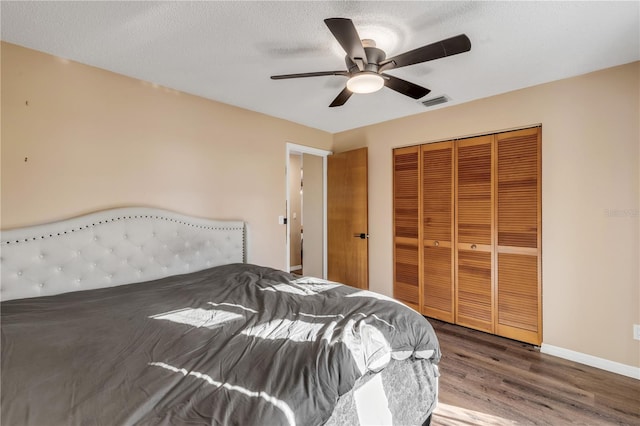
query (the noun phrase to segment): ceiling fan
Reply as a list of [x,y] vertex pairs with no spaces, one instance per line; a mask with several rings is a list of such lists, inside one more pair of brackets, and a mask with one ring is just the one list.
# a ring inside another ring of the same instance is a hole
[[410,82],[383,72],[393,69],[433,60],[469,51],[471,47],[471,43],[468,37],[463,34],[421,47],[387,59],[385,52],[378,48],[373,40],[361,40],[351,20],[346,18],[327,18],[324,22],[347,54],[345,58],[347,70],[313,72],[270,76],[273,80],[334,75],[349,77],[345,87],[329,106],[335,107],[344,105],[353,93],[372,93],[385,86],[397,92],[415,99],[419,99],[429,93],[430,89],[425,88]]

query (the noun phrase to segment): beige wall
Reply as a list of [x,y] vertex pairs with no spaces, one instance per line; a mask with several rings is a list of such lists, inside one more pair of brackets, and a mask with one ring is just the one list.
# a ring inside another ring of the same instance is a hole
[[640,62],[631,64],[395,120],[334,135],[334,151],[339,152],[362,146],[369,147],[370,289],[392,295],[392,148],[542,123],[543,275],[543,343],[632,366],[640,366],[640,342],[632,339],[632,323],[640,324],[639,220],[640,198],[639,170],[640,156],[639,96],[640,92]]
[[331,134],[282,120],[156,86],[151,84],[2,42],[2,141],[1,225],[3,229],[55,220],[105,208],[135,205],[153,206],[204,217],[241,219],[247,221],[249,229],[248,258],[250,262],[285,269],[286,227],[277,223],[277,215],[285,215],[285,177],[286,141],[325,149],[331,149]]

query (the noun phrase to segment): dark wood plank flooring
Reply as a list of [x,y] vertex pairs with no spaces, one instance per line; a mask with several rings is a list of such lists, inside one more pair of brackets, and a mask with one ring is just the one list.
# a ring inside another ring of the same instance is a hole
[[440,364],[439,403],[432,420],[433,426],[454,425],[562,425],[569,424],[592,425],[640,425],[640,381],[542,353],[534,346],[446,323],[429,319],[437,333],[443,354]]

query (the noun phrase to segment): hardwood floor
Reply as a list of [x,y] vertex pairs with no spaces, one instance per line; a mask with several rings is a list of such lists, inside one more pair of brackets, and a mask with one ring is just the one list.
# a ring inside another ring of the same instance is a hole
[[593,425],[640,425],[640,381],[541,353],[534,346],[446,323],[429,319],[436,331],[441,345],[443,356],[440,364],[439,405],[434,414],[431,424],[435,426],[452,425],[561,425],[570,424]]

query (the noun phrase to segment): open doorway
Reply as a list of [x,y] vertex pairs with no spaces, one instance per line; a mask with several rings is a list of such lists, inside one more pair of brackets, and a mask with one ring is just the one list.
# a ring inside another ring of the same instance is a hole
[[303,251],[304,227],[303,223],[304,219],[302,213],[304,190],[304,171],[302,162],[303,158],[301,153],[291,153],[289,156],[288,178],[289,182],[289,200],[288,227],[289,249],[290,253],[289,260],[289,271],[300,275],[304,274],[303,265],[304,255]]
[[287,143],[286,194],[287,201],[286,252],[287,271],[326,279],[327,273],[327,219],[326,196],[327,157],[331,152],[294,144]]

